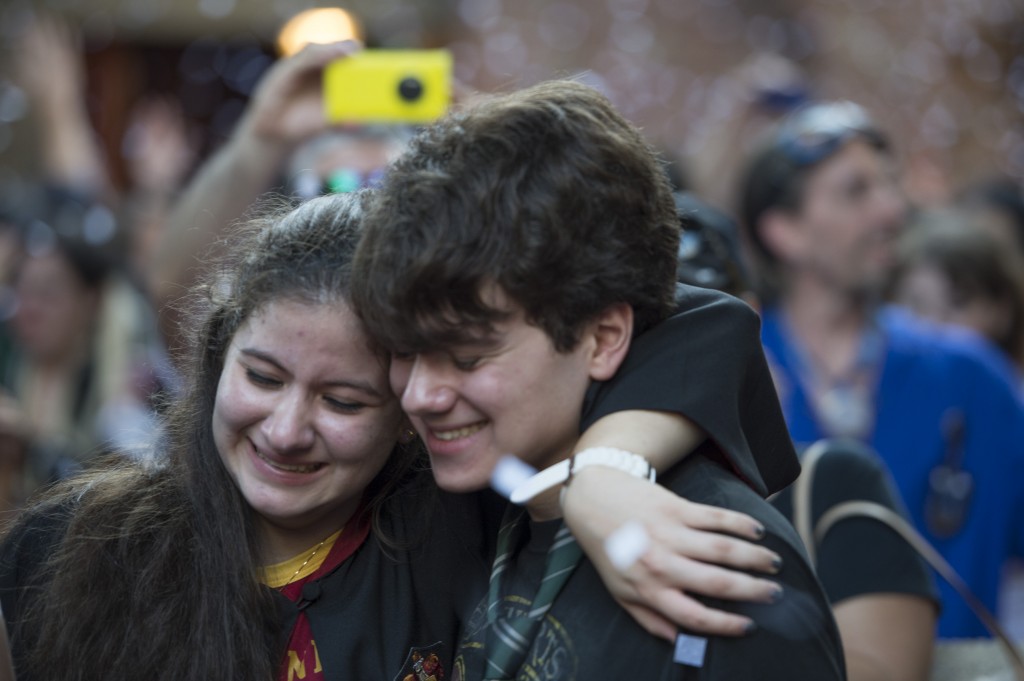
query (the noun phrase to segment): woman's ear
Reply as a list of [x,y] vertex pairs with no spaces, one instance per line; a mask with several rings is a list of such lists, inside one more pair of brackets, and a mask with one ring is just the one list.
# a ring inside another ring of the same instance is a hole
[[589,327],[587,333],[594,345],[588,360],[591,380],[607,380],[614,376],[627,354],[631,343],[633,328],[633,310],[629,303],[614,303],[607,307]]
[[417,433],[408,420],[403,420],[399,430],[398,439],[399,443],[404,444],[408,444],[415,440],[417,436]]

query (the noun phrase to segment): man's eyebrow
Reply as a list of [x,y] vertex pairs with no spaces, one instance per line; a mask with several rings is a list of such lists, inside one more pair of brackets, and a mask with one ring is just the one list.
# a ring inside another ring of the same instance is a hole
[[488,335],[466,337],[455,342],[452,344],[454,345],[470,347],[483,347],[496,345],[501,341],[497,334],[486,334]]
[[492,349],[500,345],[502,341],[502,336],[496,331],[492,330],[488,330],[477,334],[467,334],[445,345],[447,349],[482,350]]
[[470,327],[457,328],[453,326],[442,330],[434,330],[423,333],[414,338],[409,339],[408,343],[399,341],[388,347],[388,351],[402,353],[420,353],[445,352],[455,349],[466,349],[470,350],[494,348],[502,343],[502,334],[496,329],[483,326],[479,328]]

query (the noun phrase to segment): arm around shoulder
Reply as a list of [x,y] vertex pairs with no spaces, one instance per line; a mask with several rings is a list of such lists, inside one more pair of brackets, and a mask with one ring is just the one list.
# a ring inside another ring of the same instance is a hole
[[[710,674],[715,678],[749,678],[784,681],[847,680],[842,640],[829,603],[802,551],[795,533],[776,515],[775,519],[765,516],[768,531],[763,544],[780,555],[783,565],[776,578],[781,586],[781,593],[775,602],[767,604],[743,603],[722,606],[734,612],[751,617],[757,624],[757,629],[745,638],[712,640],[716,669]],[[723,605],[713,600],[711,606]]]

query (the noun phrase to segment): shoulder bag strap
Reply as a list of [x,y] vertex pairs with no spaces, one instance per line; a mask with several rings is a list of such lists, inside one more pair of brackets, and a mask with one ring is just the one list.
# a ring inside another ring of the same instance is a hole
[[811,500],[815,470],[820,457],[827,452],[829,443],[825,440],[818,440],[806,448],[801,457],[801,473],[795,482],[793,488],[792,508],[793,512],[793,523],[808,553],[810,565],[816,569],[816,547],[812,530],[812,517]]
[[875,502],[861,500],[844,502],[831,507],[825,512],[811,531],[812,523],[811,500],[815,468],[822,455],[828,451],[827,443],[819,440],[807,448],[802,458],[802,473],[794,484],[793,499],[793,516],[794,524],[807,549],[812,567],[816,568],[816,548],[835,524],[848,518],[859,517],[871,518],[883,523],[904,538],[935,571],[953,587],[989,631],[1000,643],[1008,658],[1016,680],[1024,681],[1024,657],[1003,629],[996,618],[974,594],[956,571],[927,540],[905,519],[891,509]]
[[956,571],[930,543],[908,522],[893,510],[875,502],[863,501],[847,501],[831,507],[821,518],[815,527],[814,538],[819,543],[835,524],[845,519],[856,517],[872,518],[885,524],[906,540],[938,574],[950,584],[964,600],[993,636],[998,639],[1009,659],[1015,678],[1019,681],[1024,681],[1024,658],[1001,626],[996,618],[974,594]]

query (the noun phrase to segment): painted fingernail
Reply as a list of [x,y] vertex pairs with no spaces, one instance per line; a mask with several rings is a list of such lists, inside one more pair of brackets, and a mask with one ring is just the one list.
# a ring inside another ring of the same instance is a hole
[[784,589],[780,586],[776,586],[771,595],[771,603],[777,603],[783,599],[784,593]]
[[783,566],[783,562],[780,556],[775,556],[772,561],[771,566],[774,572],[776,573],[780,572]]
[[755,633],[758,629],[758,625],[753,621],[749,621],[744,628],[744,634],[749,635]]
[[755,525],[754,532],[757,538],[760,539],[764,538],[766,534],[766,528],[762,525]]

